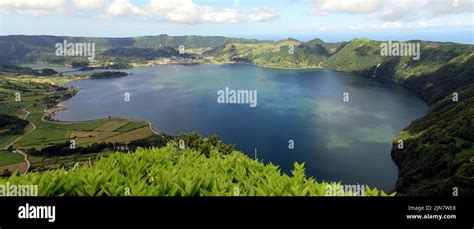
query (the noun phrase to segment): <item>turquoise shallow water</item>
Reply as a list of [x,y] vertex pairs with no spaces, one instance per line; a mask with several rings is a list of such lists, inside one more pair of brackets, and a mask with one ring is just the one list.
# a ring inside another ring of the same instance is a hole
[[[75,81],[67,84],[82,88],[73,99],[61,103],[68,109],[55,117],[64,120],[85,120],[115,116],[127,116],[138,119],[151,121],[156,130],[170,134],[193,131],[205,135],[217,134],[227,143],[235,143],[239,149],[254,158],[256,150],[258,159],[279,165],[285,173],[293,168],[293,162],[305,162],[307,174],[319,180],[338,181],[349,184],[365,184],[389,190],[394,187],[397,175],[397,169],[390,156],[391,140],[412,121],[426,113],[427,107],[421,99],[401,86],[372,79],[329,71],[305,70],[278,70],[261,68],[249,65],[199,65],[197,66],[164,66],[137,68],[128,70],[132,75],[122,78]],[[257,107],[252,108],[247,104],[217,104],[217,91],[227,88],[234,89],[257,90]],[[125,92],[130,93],[130,102],[123,101]],[[343,102],[343,94],[348,92],[349,102]],[[289,140],[294,141],[294,149],[289,148]]]

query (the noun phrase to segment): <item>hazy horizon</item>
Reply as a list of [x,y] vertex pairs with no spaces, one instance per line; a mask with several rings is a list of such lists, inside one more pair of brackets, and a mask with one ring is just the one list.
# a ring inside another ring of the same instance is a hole
[[172,36],[190,36],[213,37],[224,37],[248,39],[254,39],[264,41],[270,41],[274,42],[291,38],[304,42],[306,42],[315,39],[320,39],[327,43],[343,42],[347,42],[354,39],[367,38],[372,40],[381,41],[393,40],[397,41],[420,40],[438,42],[450,42],[464,44],[474,44],[473,39],[464,39],[458,34],[447,34],[443,36],[439,36],[434,39],[432,39],[422,34],[417,36],[407,37],[397,36],[385,37],[377,34],[362,36],[352,36],[349,34],[332,34],[330,35],[326,34],[321,36],[308,34],[297,34],[289,35],[291,34],[283,35],[279,34],[271,35],[258,35],[254,36],[246,35],[228,35],[212,34],[208,35],[204,34],[173,34],[161,33],[163,34],[147,35],[116,36],[77,36],[69,35],[47,34],[1,34],[0,36],[41,36],[74,37],[97,38],[127,38],[165,35]]

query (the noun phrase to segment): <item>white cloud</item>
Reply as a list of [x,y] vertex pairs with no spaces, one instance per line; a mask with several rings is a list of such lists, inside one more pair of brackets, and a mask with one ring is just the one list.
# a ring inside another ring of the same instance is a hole
[[449,21],[447,25],[451,27],[463,27],[467,26],[474,27],[474,21]]
[[440,23],[433,23],[421,20],[418,21],[410,22],[385,22],[377,23],[369,25],[354,24],[349,26],[349,30],[360,30],[373,29],[377,30],[392,29],[422,29],[437,28],[470,27],[474,27],[474,21],[459,21],[457,20]]
[[407,17],[415,17],[420,14],[422,13],[424,7],[429,5],[430,4],[428,0],[414,0],[412,1],[408,1],[390,2],[390,4],[382,10],[376,13],[380,16],[384,21],[394,21]]
[[104,7],[106,2],[105,0],[73,0],[74,6],[78,9],[88,10],[89,9],[98,9]]
[[420,22],[415,22],[413,25],[414,28],[427,28],[433,26],[424,21],[418,21]]
[[440,26],[441,25],[431,24],[430,24],[424,21],[417,21],[415,22],[404,23],[398,22],[386,22],[379,24],[375,24],[370,27],[373,29],[423,29],[427,28]]
[[253,8],[249,16],[251,22],[259,22],[268,21],[273,19],[279,17],[279,13],[276,9],[266,6],[262,8]]
[[427,7],[429,8],[428,13],[432,16],[437,16],[453,14],[470,12],[472,14],[474,10],[474,1],[472,0],[439,0],[435,1],[431,1],[429,5]]
[[169,20],[173,22],[190,24],[205,23],[228,23],[251,22],[262,22],[271,20],[278,17],[279,15],[278,11],[269,7],[256,8],[252,9],[250,13],[245,13],[235,9],[224,8],[221,11],[208,6],[203,6],[197,5],[191,0],[150,0],[148,7],[150,13],[155,14],[162,15]]
[[470,0],[311,0],[312,6],[310,13],[313,15],[326,15],[335,13],[360,14],[372,19],[377,18],[386,21],[395,21],[403,19],[410,20],[431,18],[441,16],[473,12],[474,1]]
[[191,20],[190,23],[202,21],[206,22],[217,23],[226,23],[224,22],[236,23],[244,20],[244,16],[240,14],[237,10],[233,9],[226,9],[219,11],[215,11],[211,9],[207,9],[207,10],[197,17],[195,18],[198,20]]
[[470,21],[471,22],[465,21],[467,22],[459,21],[452,21],[446,22],[442,24],[438,23],[431,23],[424,21],[416,21],[414,22],[385,22],[378,24],[374,24],[369,27],[372,29],[424,29],[428,28],[455,27],[464,27],[468,26],[472,27],[474,26],[474,22]]
[[317,15],[326,15],[332,13],[340,13],[359,14],[370,13],[378,10],[383,8],[383,2],[376,0],[351,0],[353,1],[347,0],[313,0],[313,8],[310,14]]
[[79,14],[84,11],[91,11],[102,18],[125,17],[148,19],[152,20],[159,19],[164,19],[173,22],[187,24],[210,23],[229,23],[252,22],[263,22],[275,19],[279,16],[279,12],[275,9],[270,7],[253,8],[250,12],[245,12],[232,8],[217,9],[204,5],[195,4],[192,0],[149,0],[145,3],[141,5],[135,5],[131,0],[0,0],[0,12],[17,12],[28,13],[35,16],[47,14],[58,15],[66,15]]
[[190,24],[197,23],[201,23],[204,11],[208,11],[207,7],[201,7],[197,5],[191,0],[150,0],[146,8],[151,16],[162,16],[169,20],[173,22]]
[[405,26],[398,22],[386,22],[379,24],[375,24],[371,26],[371,28],[376,29],[400,29],[404,27]]
[[320,27],[319,31],[320,29],[320,32],[325,32],[326,31],[326,27],[322,26],[324,27]]
[[15,11],[13,12],[27,13],[36,16],[51,14],[65,15],[69,14],[73,14],[74,11],[68,7],[69,0],[0,0],[0,12],[8,12]]
[[107,17],[125,16],[136,17],[144,17],[147,15],[145,10],[133,5],[129,0],[116,0],[111,4],[106,7],[104,16]]
[[352,30],[362,30],[363,28],[363,26],[361,25],[350,25],[349,29],[350,28]]

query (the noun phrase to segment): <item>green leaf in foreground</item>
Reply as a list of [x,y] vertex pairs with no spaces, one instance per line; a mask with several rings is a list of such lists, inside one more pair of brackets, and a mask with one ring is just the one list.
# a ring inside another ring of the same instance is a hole
[[[39,173],[30,173],[24,176],[14,175],[5,179],[0,179],[0,185],[7,183],[19,185],[24,184],[38,184],[38,194],[44,196],[124,196],[128,195],[137,196],[235,196],[237,192],[239,196],[324,196],[327,185],[333,184],[324,182],[320,183],[311,178],[306,177],[304,171],[304,164],[295,163],[295,167],[290,176],[283,174],[277,166],[270,164],[266,165],[259,161],[251,159],[242,153],[235,151],[227,155],[222,155],[216,149],[207,156],[193,149],[179,150],[174,145],[169,145],[163,148],[138,149],[133,153],[118,153],[102,158],[91,166],[82,166],[70,171],[61,169]],[[388,195],[376,189],[367,188],[364,196]]]

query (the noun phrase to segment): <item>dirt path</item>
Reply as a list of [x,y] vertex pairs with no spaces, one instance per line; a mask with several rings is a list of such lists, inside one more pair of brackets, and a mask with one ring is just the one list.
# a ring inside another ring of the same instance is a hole
[[27,162],[24,161],[19,163],[6,165],[4,166],[0,166],[0,174],[4,174],[5,171],[9,171],[11,172],[18,171],[23,174],[25,174],[27,172],[27,168],[28,166]]
[[[34,123],[30,122],[28,123],[32,125],[32,129],[22,135],[6,146],[4,149],[7,149],[12,145],[18,141],[25,136],[25,135],[30,133],[36,129],[36,125]],[[28,160],[28,156],[23,151],[19,150],[15,150],[14,153],[16,153],[20,154],[24,156],[24,161],[26,162],[27,166],[23,174],[26,174],[28,171],[31,165],[30,161]],[[33,105],[30,105],[26,107],[22,110],[26,113],[23,119],[25,119],[29,116],[30,112],[26,110]]]
[[24,151],[19,150],[15,150],[14,152],[20,154],[24,156],[24,161],[26,162],[27,166],[23,174],[26,174],[28,172],[31,165],[29,160],[28,159],[28,155],[23,152]]
[[[29,131],[25,133],[19,137],[9,144],[4,148],[5,150],[25,136],[25,135],[30,133],[36,129],[36,125],[34,123],[30,122],[28,123],[32,125],[32,129]],[[25,121],[28,116],[29,116],[30,112],[25,109],[27,109],[31,106],[33,105],[30,105],[23,109],[23,110],[26,114],[23,119],[25,119]]]

